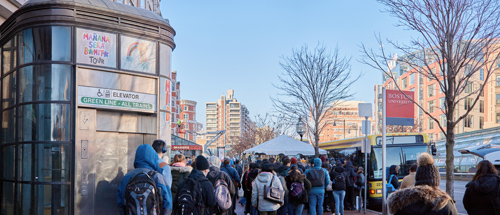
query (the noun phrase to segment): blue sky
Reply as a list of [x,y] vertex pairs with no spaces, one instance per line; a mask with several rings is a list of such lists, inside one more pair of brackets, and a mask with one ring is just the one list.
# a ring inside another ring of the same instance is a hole
[[279,64],[282,56],[291,56],[292,50],[307,45],[313,49],[319,42],[332,50],[338,47],[340,54],[351,58],[351,71],[354,77],[361,72],[365,75],[350,89],[355,95],[353,99],[373,103],[374,93],[374,85],[381,82],[382,74],[359,62],[362,56],[359,46],[363,43],[369,47],[377,48],[375,34],[400,42],[408,41],[411,33],[400,27],[394,27],[398,20],[383,12],[383,6],[372,0],[320,0],[310,1],[288,0],[221,1],[183,0],[161,0],[162,16],[168,19],[176,32],[174,40],[177,46],[172,55],[172,69],[177,71],[178,79],[181,83],[181,99],[197,100],[197,121],[205,123],[205,103],[216,101],[229,89],[234,89],[236,99],[248,107],[252,119],[257,115],[272,111],[272,103],[269,97],[275,97],[278,92],[272,84],[279,84],[278,77],[283,71]]

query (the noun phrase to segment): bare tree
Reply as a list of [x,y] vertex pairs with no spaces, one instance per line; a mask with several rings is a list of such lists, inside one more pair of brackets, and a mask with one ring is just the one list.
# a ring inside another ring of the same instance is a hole
[[319,45],[313,50],[310,50],[305,46],[298,50],[293,50],[291,56],[283,58],[284,62],[279,62],[284,72],[279,78],[282,84],[274,86],[281,91],[276,98],[272,98],[273,103],[276,111],[282,115],[290,124],[295,125],[300,115],[306,126],[307,135],[313,139],[313,143],[315,147],[315,156],[319,157],[319,136],[325,126],[329,123],[326,119],[327,112],[332,110],[338,101],[347,99],[353,97],[348,88],[361,77],[352,78],[350,68],[350,59],[339,56],[338,48],[334,50],[333,53],[327,52],[325,46]]
[[281,122],[282,118],[268,114],[263,115],[265,116],[257,115],[255,121],[256,122],[251,121],[249,128],[243,131],[242,137],[238,139],[236,144],[232,146],[231,154],[234,155],[242,154],[246,150],[258,145],[269,140],[273,139],[281,134],[283,130],[287,124]]
[[[390,125],[386,126],[386,132],[389,133],[411,132],[419,132],[423,130],[423,125],[422,121],[417,118],[415,118],[414,121],[414,126],[408,126]],[[382,130],[382,124],[378,124],[378,131],[381,132]]]
[[[446,137],[446,192],[454,198],[454,158],[453,151],[455,143],[455,134],[454,129],[457,124],[468,115],[480,98],[486,83],[497,68],[496,63],[499,57],[499,47],[497,43],[499,36],[500,16],[499,2],[495,0],[378,0],[387,7],[387,11],[399,20],[398,26],[402,26],[416,33],[418,38],[412,38],[409,45],[400,45],[390,40],[386,41],[405,56],[397,61],[408,65],[411,70],[431,80],[436,80],[441,90],[445,95],[445,107],[442,111],[446,116],[446,124],[441,124],[440,120],[433,116],[417,101],[413,101],[423,112],[436,122],[440,130]],[[401,90],[393,74],[392,68],[386,66],[393,56],[385,52],[381,38],[377,37],[380,46],[377,52],[362,45],[362,50],[366,57],[363,62],[383,72],[392,79],[397,89]],[[468,98],[472,102],[467,105],[465,113],[459,115],[456,111],[459,102]],[[470,90],[478,76],[481,80],[475,89]],[[432,70],[437,65],[438,70]]]

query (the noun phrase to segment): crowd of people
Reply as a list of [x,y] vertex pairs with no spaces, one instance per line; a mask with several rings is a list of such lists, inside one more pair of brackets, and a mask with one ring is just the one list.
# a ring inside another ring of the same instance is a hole
[[[365,182],[364,169],[349,159],[329,159],[324,156],[307,161],[284,155],[278,163],[274,158],[259,160],[241,165],[239,161],[226,158],[222,160],[218,157],[200,155],[191,160],[180,154],[175,155],[170,166],[162,159],[166,152],[166,143],[157,139],[152,145],[142,145],[137,149],[134,164],[135,169],[124,176],[117,193],[118,206],[123,214],[236,214],[236,204],[244,205],[244,215],[276,215],[301,215],[306,208],[309,215],[322,214],[327,211],[337,215],[344,214],[344,210],[355,210],[355,196],[361,195]],[[404,177],[400,184],[398,176],[399,166],[395,165],[390,167],[386,183],[388,194],[388,206],[390,214],[458,214],[454,200],[445,192],[439,189],[441,178],[432,156],[423,152],[418,158],[416,163],[409,166],[410,174]],[[467,187],[463,202],[468,214],[494,214],[498,212],[494,202],[499,200],[500,178],[496,169],[489,161],[484,160],[478,163],[477,173]],[[358,206],[362,206],[362,201],[358,201]]]

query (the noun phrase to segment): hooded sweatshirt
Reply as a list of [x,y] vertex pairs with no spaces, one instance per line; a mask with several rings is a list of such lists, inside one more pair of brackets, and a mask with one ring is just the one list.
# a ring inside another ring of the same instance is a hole
[[257,177],[254,182],[253,184],[252,195],[252,205],[258,205],[258,211],[265,212],[273,211],[277,211],[281,206],[280,204],[272,202],[269,201],[264,199],[264,187],[265,185],[270,186],[272,178],[273,179],[274,179],[273,183],[273,187],[278,189],[283,190],[282,184],[281,183],[278,177],[273,174],[269,172],[261,172]]
[[[314,167],[311,167],[317,169],[321,169],[324,171],[325,175],[325,179],[324,186],[322,187],[312,187],[311,192],[310,190],[309,194],[318,194],[325,193],[325,189],[328,184],[329,184],[330,180],[329,174],[328,173],[326,169],[324,169],[321,167],[322,163],[320,158],[315,158],[314,161]],[[305,171],[306,179],[308,175],[309,171],[310,173],[310,168]]]
[[[117,205],[121,211],[125,203],[125,193],[126,187],[130,179],[137,174],[141,172],[147,173],[152,170],[156,171],[159,173],[154,175],[154,180],[158,188],[160,188],[163,199],[163,212],[166,213],[167,209],[172,211],[172,198],[170,189],[167,189],[167,184],[162,174],[161,175],[162,169],[159,165],[158,160],[158,155],[151,145],[147,144],[142,144],[144,145],[140,145],[136,151],[134,163],[135,170],[127,173],[123,178],[121,182],[117,191]],[[122,210],[120,214],[124,214]]]
[[496,175],[492,174],[487,174],[482,177],[474,181],[469,182],[466,186],[466,189],[463,200],[464,207],[470,215],[483,214],[494,214],[494,209],[491,201],[498,195],[500,183],[500,177]]

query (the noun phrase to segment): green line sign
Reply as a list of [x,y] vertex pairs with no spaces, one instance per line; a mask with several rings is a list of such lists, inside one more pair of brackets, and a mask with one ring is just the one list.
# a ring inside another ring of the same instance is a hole
[[112,106],[117,107],[128,108],[146,110],[153,110],[153,105],[148,103],[133,102],[129,101],[125,101],[109,99],[100,98],[86,97],[82,97],[81,99],[81,103],[84,104],[97,105]]

